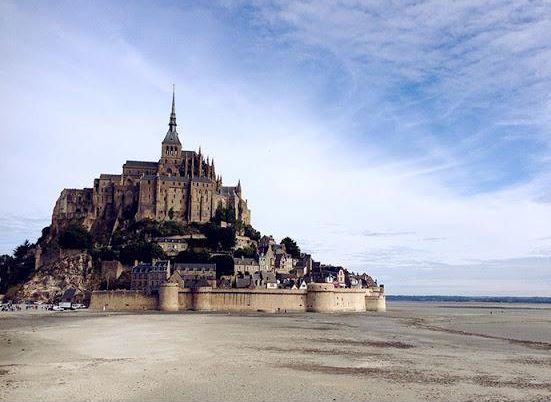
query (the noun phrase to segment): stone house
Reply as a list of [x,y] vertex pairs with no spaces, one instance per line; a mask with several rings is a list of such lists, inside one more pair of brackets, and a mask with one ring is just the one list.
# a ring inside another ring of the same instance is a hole
[[234,275],[241,273],[243,274],[247,273],[251,274],[261,270],[258,262],[252,258],[248,258],[242,257],[240,258],[234,258]]
[[275,257],[275,262],[274,267],[276,272],[281,273],[290,273],[293,269],[293,260],[291,256],[284,252],[280,253],[277,253]]
[[131,290],[143,290],[149,293],[158,291],[160,285],[166,281],[170,276],[171,273],[170,260],[155,261],[152,263],[140,263],[131,269]]
[[263,246],[259,247],[259,270],[264,271],[270,271],[274,270],[275,266],[275,256],[271,245]]
[[185,287],[199,287],[204,286],[215,287],[217,286],[216,275],[216,264],[200,263],[174,263],[174,272],[178,272],[183,281]]
[[310,275],[312,271],[313,265],[313,260],[311,254],[302,253],[296,260],[293,260],[294,269],[296,273],[297,277],[302,277]]
[[188,243],[186,237],[190,236],[171,236],[169,237],[160,237],[154,239],[157,244],[162,248],[166,255],[171,256],[175,256],[179,253],[188,249]]

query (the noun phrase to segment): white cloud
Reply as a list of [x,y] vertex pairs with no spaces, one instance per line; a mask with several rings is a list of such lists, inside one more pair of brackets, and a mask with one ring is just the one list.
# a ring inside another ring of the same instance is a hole
[[[277,36],[259,39],[262,45],[283,39],[305,59],[317,55],[301,53],[305,45],[328,49],[347,70],[345,94],[335,100],[335,108],[322,108],[315,98],[320,88],[292,74],[292,69],[283,63],[255,73],[255,49],[244,51],[250,59],[236,61],[227,48],[247,47],[209,17],[206,32],[198,24],[165,48],[156,49],[172,32],[131,41],[114,17],[109,28],[92,32],[63,24],[62,17],[37,15],[13,3],[4,3],[2,10],[11,22],[0,37],[0,51],[9,53],[9,61],[0,62],[1,84],[0,115],[6,129],[0,140],[2,149],[0,187],[10,189],[0,200],[4,226],[22,221],[19,215],[48,216],[61,188],[90,186],[99,173],[118,173],[125,159],[157,160],[168,117],[170,83],[177,82],[178,129],[186,149],[201,149],[215,158],[217,170],[229,185],[240,178],[251,207],[255,226],[280,238],[289,234],[320,260],[374,273],[397,293],[461,293],[496,294],[514,290],[514,281],[524,280],[522,294],[543,294],[542,280],[550,281],[544,268],[551,249],[549,223],[551,216],[547,177],[541,173],[531,181],[473,195],[449,184],[472,180],[467,154],[485,147],[486,131],[476,132],[450,147],[423,128],[435,118],[417,107],[421,102],[434,102],[445,120],[459,111],[492,103],[497,125],[513,122],[540,128],[548,124],[549,102],[532,99],[544,93],[541,83],[549,77],[549,66],[539,45],[550,13],[526,8],[517,19],[517,4],[497,2],[481,9],[478,2],[412,4],[400,10],[388,6],[365,6],[360,3],[279,3],[259,11],[257,25],[271,20]],[[350,132],[379,131],[378,120],[388,118],[402,135],[409,134],[418,151],[396,155],[384,146],[397,139],[381,136],[378,144],[359,143]],[[402,80],[422,81],[436,73],[437,81],[425,87],[423,96],[399,102],[387,101],[385,89]],[[26,223],[0,233],[1,252],[8,252],[25,238],[40,235],[34,224]],[[355,118],[368,108],[373,123],[368,129],[354,127]],[[494,273],[507,269],[507,279],[474,275],[489,263]],[[503,86],[519,95],[496,102],[490,98]],[[524,277],[514,269],[529,269],[531,258],[541,258],[533,275]],[[168,12],[162,9],[150,12],[148,24],[153,25]],[[191,17],[180,10],[166,22],[174,30],[174,19]],[[457,38],[455,45],[446,48],[446,38]],[[380,81],[366,91],[365,82]],[[250,67],[244,72],[241,62]]]

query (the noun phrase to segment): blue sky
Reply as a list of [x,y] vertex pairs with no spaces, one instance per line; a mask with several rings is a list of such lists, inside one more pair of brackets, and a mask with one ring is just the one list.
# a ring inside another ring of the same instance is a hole
[[290,235],[321,260],[374,274],[394,294],[551,295],[550,115],[551,46],[545,34],[551,32],[551,7],[548,2],[510,1],[440,1],[368,2],[357,1],[189,2],[21,2],[1,0],[0,9],[0,117],[2,123],[0,171],[0,253],[9,252],[25,239],[35,240],[41,228],[49,223],[52,206],[63,187],[88,187],[100,173],[117,173],[126,159],[157,160],[168,118],[171,84],[176,83],[179,132],[186,149],[201,148],[213,158],[227,185],[241,179],[256,228],[279,237]]

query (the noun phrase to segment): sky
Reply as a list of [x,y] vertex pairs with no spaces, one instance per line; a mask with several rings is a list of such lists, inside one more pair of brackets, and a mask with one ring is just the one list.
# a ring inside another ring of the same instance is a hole
[[36,241],[42,227],[49,225],[53,206],[62,189],[89,187],[100,173],[120,173],[125,160],[158,160],[169,117],[172,83],[175,87],[179,137],[185,149],[199,149],[213,158],[226,186],[240,181],[252,212],[253,225],[264,234],[292,237],[317,260],[372,274],[392,294],[551,296],[551,41],[551,3],[543,1],[286,1],[131,1],[0,1],[0,189],[0,253],[9,253],[26,239]]

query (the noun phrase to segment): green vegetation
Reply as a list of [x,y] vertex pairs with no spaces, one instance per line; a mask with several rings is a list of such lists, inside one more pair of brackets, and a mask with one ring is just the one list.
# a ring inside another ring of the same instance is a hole
[[281,242],[281,244],[285,245],[286,252],[292,256],[293,258],[297,258],[299,257],[301,252],[299,247],[295,241],[289,237],[285,237]]
[[124,264],[132,264],[136,261],[146,262],[150,262],[154,259],[162,259],[166,258],[164,252],[160,246],[156,243],[152,242],[140,242],[136,243],[131,243],[127,245],[120,248],[119,255],[119,260]]
[[205,263],[216,264],[217,278],[220,278],[221,275],[229,275],[233,274],[234,268],[233,258],[231,255],[223,254],[218,254],[211,256],[206,252],[195,252],[187,250],[179,253],[174,259],[174,263]]
[[217,280],[223,275],[232,275],[234,271],[234,264],[232,256],[228,255],[214,255],[209,259],[209,263],[216,264],[216,268]]
[[254,247],[245,247],[247,248],[242,248],[238,249],[233,253],[234,257],[239,258],[243,257],[246,258],[256,258],[257,256],[257,249]]
[[92,237],[90,233],[86,229],[86,228],[79,224],[70,224],[60,232],[59,239],[59,244],[62,248],[69,249],[79,249],[83,250],[90,249],[92,245]]
[[236,240],[235,237],[235,228],[229,227],[224,228],[217,225],[213,223],[208,223],[202,226],[202,230],[203,234],[207,237],[207,244],[210,249],[214,251],[223,250],[231,250],[235,245]]
[[251,225],[245,225],[244,228],[244,235],[255,241],[259,241],[261,237],[261,233],[253,228]]
[[6,298],[8,299],[12,298],[20,286],[20,284],[27,280],[34,269],[34,254],[32,251],[35,246],[27,240],[13,251],[13,256],[5,255],[0,256],[0,293],[6,293]]
[[214,217],[210,220],[218,225],[222,222],[226,222],[230,225],[234,225],[236,222],[235,214],[235,209],[231,207],[223,207],[220,203],[215,212]]
[[187,250],[181,252],[174,258],[174,262],[179,263],[207,263],[209,260],[209,253],[203,252],[196,252]]

